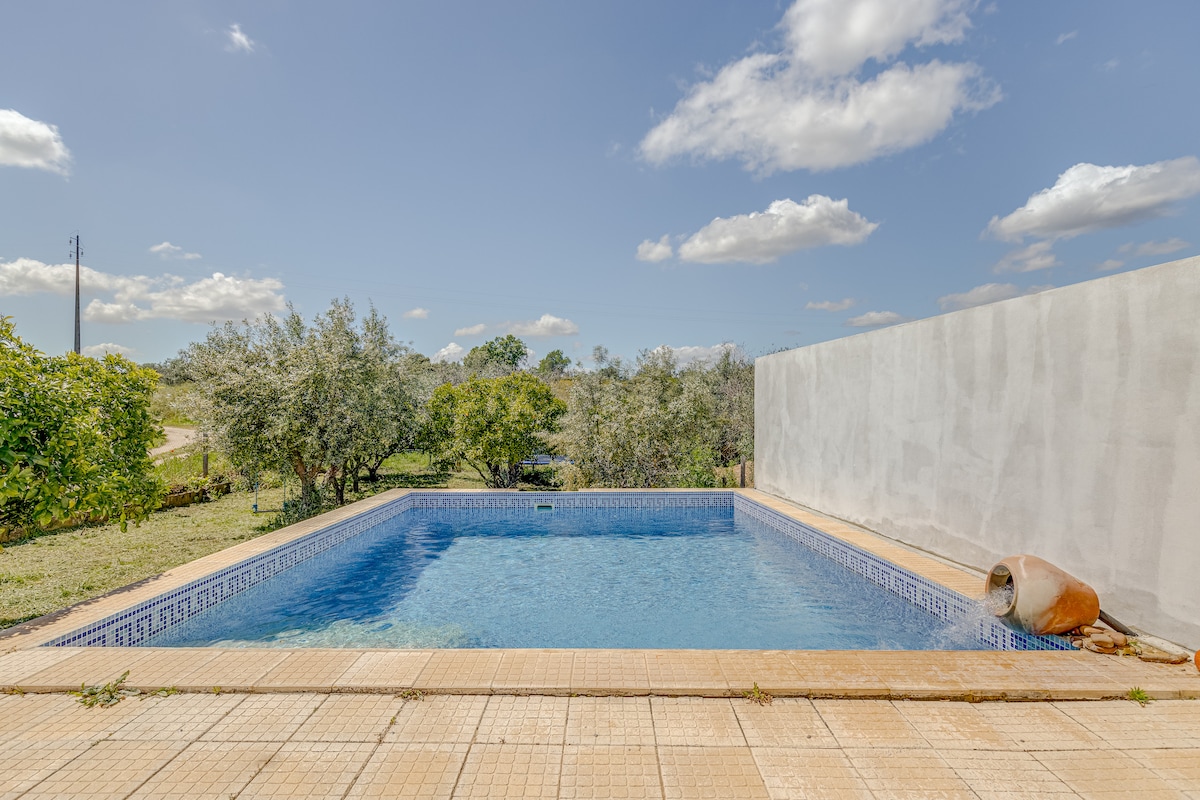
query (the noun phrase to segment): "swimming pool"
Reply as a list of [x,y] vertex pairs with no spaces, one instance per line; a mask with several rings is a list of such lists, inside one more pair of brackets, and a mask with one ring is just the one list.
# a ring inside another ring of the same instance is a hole
[[290,647],[458,647],[794,649],[1062,649],[1059,641],[1010,632],[966,597],[731,491],[651,492],[562,493],[412,492],[363,514],[295,538],[48,644],[281,646]]

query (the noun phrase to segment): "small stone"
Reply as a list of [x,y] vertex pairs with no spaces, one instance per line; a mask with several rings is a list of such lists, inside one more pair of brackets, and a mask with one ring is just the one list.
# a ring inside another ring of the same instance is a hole
[[1128,638],[1126,635],[1116,631],[1107,632],[1116,647],[1125,647],[1128,643]]
[[1089,636],[1090,641],[1094,644],[1100,647],[1115,647],[1116,643],[1112,637],[1104,633],[1094,633]]
[[1079,630],[1082,635],[1087,636],[1098,633],[1106,633],[1105,629],[1086,625],[1080,627]]

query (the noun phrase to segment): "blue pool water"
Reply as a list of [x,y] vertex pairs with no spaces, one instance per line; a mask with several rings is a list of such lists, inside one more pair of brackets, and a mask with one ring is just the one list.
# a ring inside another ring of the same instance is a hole
[[144,642],[150,646],[357,647],[700,648],[725,649],[983,649],[969,623],[952,627],[753,519],[728,509],[683,508],[659,510],[602,509],[510,510],[474,509],[411,509]]

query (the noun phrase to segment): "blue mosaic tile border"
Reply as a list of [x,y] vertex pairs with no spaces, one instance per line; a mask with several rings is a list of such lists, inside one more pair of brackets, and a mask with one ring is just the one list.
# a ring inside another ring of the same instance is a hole
[[411,508],[411,497],[406,496],[351,518],[343,520],[203,577],[47,642],[44,646],[134,646],[247,589]]
[[734,506],[734,492],[728,490],[700,491],[661,491],[633,491],[611,492],[598,491],[576,492],[488,492],[453,494],[430,492],[419,492],[412,495],[414,508],[458,509],[527,509],[548,504],[555,508],[572,509],[601,509],[730,508]]
[[[744,513],[947,622],[960,623],[969,617],[975,601],[728,490],[707,491],[585,492],[490,492],[468,493],[414,492],[364,513],[313,532],[47,642],[45,646],[135,646],[265,580],[410,509],[527,509],[547,505],[564,509],[601,508],[614,509],[725,508]],[[995,619],[979,622],[978,639],[992,649],[1069,649],[1069,644],[1056,637],[1036,637],[1011,630]]]
[[904,599],[947,623],[960,625],[966,620],[977,619],[976,636],[980,642],[995,650],[1071,650],[1070,644],[1060,637],[1035,636],[1010,629],[996,618],[988,617],[979,621],[974,600],[934,582],[915,574],[860,548],[824,533],[745,497],[739,495],[734,498],[734,512],[743,513],[858,574],[889,592]]

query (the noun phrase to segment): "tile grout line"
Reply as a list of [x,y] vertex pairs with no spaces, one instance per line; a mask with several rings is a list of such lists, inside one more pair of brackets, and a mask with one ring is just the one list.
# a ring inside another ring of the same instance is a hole
[[[930,750],[952,774],[966,786],[968,792],[977,800],[983,800],[957,768],[943,757],[940,748],[925,734],[923,730],[913,723],[896,704],[896,700],[889,700],[889,705],[893,707],[900,716],[928,746]],[[996,750],[985,749],[977,750],[973,747],[969,752],[1004,752]]]
[[260,744],[273,744],[277,745],[274,750],[258,767],[248,779],[245,784],[236,791],[230,794],[230,800],[236,800],[245,790],[262,772],[284,746],[287,742],[254,742]]
[[658,739],[658,728],[655,718],[655,705],[652,694],[647,697],[647,702],[650,708],[651,722],[651,729],[654,741],[654,751],[661,796],[665,799],[667,796],[663,774],[659,740]]
[[459,767],[453,787],[451,788],[450,797],[453,798],[456,794],[466,767],[467,762],[471,755],[475,745],[483,719],[486,715],[488,706],[492,703],[491,696],[487,696],[488,698],[485,702],[479,718],[477,721],[467,746],[467,750]]
[[[130,793],[125,798],[129,798],[160,772],[181,756],[194,744],[200,742],[202,738],[241,705],[245,702],[245,698],[241,698],[236,703],[232,704],[228,710],[200,733],[171,759],[164,764]],[[275,752],[260,766],[244,785],[231,795],[232,799],[241,793],[274,756],[280,748],[276,748]]]

